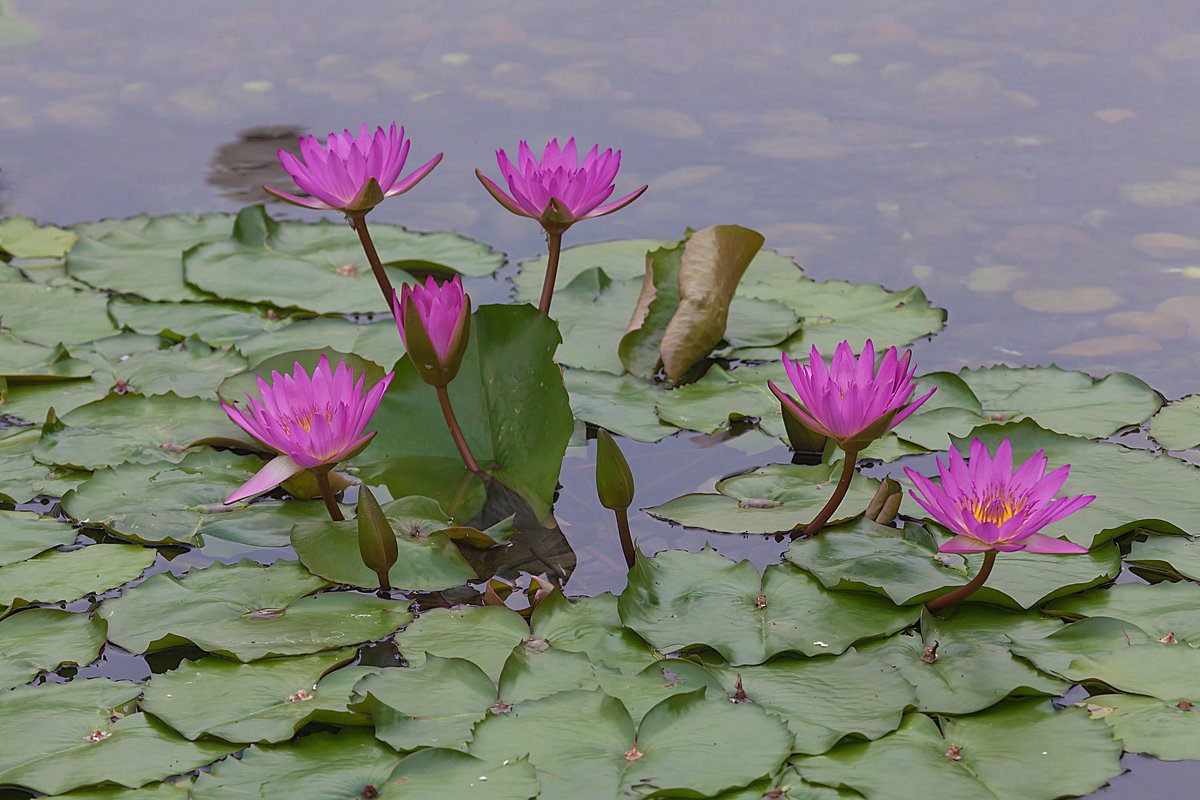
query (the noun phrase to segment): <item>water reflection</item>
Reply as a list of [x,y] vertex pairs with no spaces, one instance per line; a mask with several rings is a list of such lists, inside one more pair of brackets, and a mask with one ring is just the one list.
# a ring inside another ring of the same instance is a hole
[[222,197],[235,201],[239,205],[279,201],[261,188],[263,184],[286,185],[291,180],[280,164],[277,154],[279,150],[294,150],[303,128],[293,125],[271,125],[251,127],[240,131],[236,140],[221,145],[213,156],[207,178],[207,183],[218,188]]

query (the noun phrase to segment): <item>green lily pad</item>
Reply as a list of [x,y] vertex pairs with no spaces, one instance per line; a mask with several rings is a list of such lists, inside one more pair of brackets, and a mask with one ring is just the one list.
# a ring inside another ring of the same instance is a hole
[[1114,735],[1123,742],[1124,749],[1130,752],[1145,753],[1161,760],[1173,761],[1189,759],[1200,759],[1200,715],[1193,707],[1180,708],[1178,704],[1165,703],[1155,698],[1121,694],[1094,695],[1078,705],[1086,709],[1091,719],[1100,719],[1110,726]]
[[13,431],[4,431],[0,436],[0,494],[11,496],[14,502],[25,502],[38,495],[61,496],[90,477],[89,472],[47,466],[33,460],[32,451],[40,439],[41,431],[32,427]]
[[203,243],[221,241],[228,237],[233,227],[233,218],[225,214],[192,215],[176,214],[157,218],[140,215],[127,219],[78,224],[71,229],[81,237],[69,255],[68,268],[71,275],[98,289],[137,295],[153,301],[203,300],[207,295],[183,284],[182,252]]
[[[740,368],[727,372],[714,364],[700,380],[656,395],[655,411],[662,421],[682,428],[711,434],[730,427],[731,422],[748,417],[757,418],[760,430],[782,439],[785,434],[782,413],[779,402],[770,391],[760,368]],[[779,374],[776,378],[786,381],[781,363],[776,366]]]
[[109,782],[132,788],[200,767],[239,749],[238,745],[219,741],[189,742],[164,725],[141,713],[122,715],[118,710],[139,696],[143,687],[125,682],[78,679],[69,683],[19,687],[0,695],[0,715],[7,721],[0,729],[0,784],[20,786],[45,793],[59,793],[78,787]]
[[[417,591],[435,591],[461,585],[476,577],[475,572],[462,556],[449,536],[439,532],[454,525],[433,499],[420,497],[407,497],[382,505],[395,534],[399,556],[388,572],[390,585],[398,588]],[[291,531],[291,542],[302,563],[315,574],[337,583],[366,587],[378,586],[378,575],[364,564],[359,549],[357,519],[336,523],[326,519],[297,524]]]
[[27,512],[0,510],[0,567],[20,562],[53,548],[74,543],[77,537],[74,529],[51,518]]
[[[817,516],[832,494],[841,475],[841,461],[830,464],[813,465],[773,464],[719,481],[716,485],[718,494],[688,494],[644,510],[653,516],[688,526],[730,533],[772,533],[802,527]],[[832,518],[833,522],[849,519],[863,512],[877,490],[878,482],[856,472],[852,477],[849,490]]]
[[1196,613],[1200,605],[1200,585],[1184,581],[1177,583],[1164,582],[1152,585],[1128,583],[1062,598],[1049,605],[1046,612],[1074,619],[1090,617],[1106,617],[1123,620],[1138,627],[1155,638],[1161,638],[1172,635],[1179,640],[1200,648],[1200,617]]
[[1158,571],[1168,571],[1195,581],[1200,581],[1200,540],[1187,537],[1159,535],[1151,536],[1147,541],[1134,541],[1126,560],[1132,565],[1142,565]]
[[[48,285],[33,283],[5,284],[4,293],[5,304],[2,321],[3,328],[23,340],[51,346],[61,343],[67,345],[90,341],[117,333],[116,329],[107,314],[107,298],[98,293],[77,290],[66,285]],[[70,325],[64,325],[63,320],[70,320]]]
[[20,216],[11,216],[0,221],[0,250],[16,258],[51,258],[64,256],[76,241],[76,234],[50,225],[39,227],[33,220]]
[[45,798],[48,800],[189,800],[188,792],[191,784],[191,778],[187,777],[175,782],[170,780],[159,783],[149,784],[138,789],[128,789],[112,786],[104,788],[87,788]]
[[563,370],[563,383],[570,397],[571,410],[575,417],[636,441],[655,442],[676,432],[677,428],[661,421],[654,411],[655,401],[664,395],[664,391],[632,375],[617,375],[578,369]]
[[[793,543],[787,555],[788,560],[816,576],[826,588],[877,591],[900,605],[924,603],[970,581],[983,563],[983,554],[962,555],[937,552],[937,546],[950,538],[949,532],[934,526],[937,536],[922,536],[914,526],[901,531],[866,520],[859,520]],[[1106,542],[1085,554],[1056,555],[1021,551],[1000,554],[988,582],[969,598],[974,602],[984,602],[1023,609],[1115,579],[1121,568],[1120,554],[1115,545]],[[1053,535],[1056,526],[1049,527],[1047,533]]]
[[[613,281],[633,281],[640,282],[645,272],[645,261],[647,252],[675,243],[660,240],[638,239],[629,239],[582,245],[565,248],[561,251],[556,282],[556,293],[568,286],[582,273],[599,268]],[[548,259],[543,255],[520,263],[520,271],[514,280],[517,302],[536,303],[540,295]],[[626,310],[626,318],[621,325],[623,330],[632,311],[632,303]]]
[[874,800],[914,800],[931,797],[993,798],[997,800],[1044,800],[1089,794],[1123,771],[1118,761],[1121,749],[1106,730],[1079,709],[1054,710],[1046,700],[1032,699],[1004,705],[969,717],[941,717],[941,732],[930,717],[920,714],[908,715],[898,731],[875,742],[844,744],[825,755],[800,758],[793,763],[807,780],[832,786],[847,786]]
[[916,608],[898,608],[885,598],[865,593],[830,592],[805,573],[787,565],[768,565],[760,578],[758,570],[748,561],[734,563],[707,547],[699,553],[666,550],[653,558],[639,557],[629,574],[628,585],[617,602],[622,621],[663,653],[700,645],[712,648],[733,665],[758,664],[781,652],[798,652],[808,656],[841,653],[857,641],[890,634],[915,622],[919,612]]
[[900,438],[933,450],[948,449],[951,436],[967,437],[976,426],[992,423],[1006,424],[1028,419],[1051,431],[1086,438],[1105,438],[1125,426],[1138,424],[1156,412],[1162,405],[1162,396],[1131,374],[1115,373],[1098,380],[1083,372],[1069,371],[1054,367],[1012,367],[998,365],[974,370],[963,369],[957,374],[935,373],[921,377],[917,390],[918,397],[935,385],[939,389],[929,401],[937,403],[908,418],[894,430]]
[[[1051,467],[1070,463],[1070,474],[1059,493],[1063,496],[1093,495],[1097,498],[1082,509],[1055,523],[1045,532],[1049,535],[1063,536],[1078,544],[1091,547],[1137,528],[1169,533],[1200,534],[1200,519],[1195,512],[1196,469],[1174,459],[1160,458],[1145,450],[1135,450],[1111,443],[1087,441],[1046,431],[1029,420],[1009,425],[990,425],[975,430],[973,436],[980,439],[993,454],[1002,439],[1011,438],[1014,463],[1019,464],[1042,449]],[[969,442],[959,440],[958,447],[964,452]]]
[[470,752],[486,759],[502,759],[528,752],[539,774],[542,800],[565,798],[573,800],[607,800],[632,792],[635,786],[647,783],[662,793],[683,791],[706,797],[729,788],[744,785],[777,770],[790,751],[791,735],[779,719],[754,705],[707,701],[701,691],[671,697],[655,706],[636,727],[624,705],[600,692],[572,691],[518,704],[507,714],[490,716],[476,726]]
[[0,377],[13,381],[59,381],[89,377],[93,368],[86,362],[69,356],[68,352],[60,344],[53,347],[25,341],[9,333],[0,333]]
[[248,365],[243,357],[235,352],[217,349],[196,339],[186,339],[176,345],[136,353],[109,365],[115,383],[127,392],[149,397],[171,394],[177,397],[211,399],[215,397],[215,388],[228,377],[246,369]]
[[213,656],[194,661],[185,660],[174,670],[154,675],[146,686],[141,708],[167,724],[192,741],[206,734],[234,742],[276,742],[289,739],[304,725],[311,722],[348,724],[357,716],[346,709],[354,682],[375,670],[361,667],[334,669],[354,657],[354,648],[344,648],[300,657],[264,659],[246,665]]
[[529,626],[520,615],[502,606],[463,606],[452,609],[435,609],[422,613],[420,617],[394,638],[395,646],[412,668],[424,663],[426,654],[440,657],[444,659],[459,658],[475,664],[493,681],[497,680],[503,667],[514,647],[530,638]]
[[115,588],[136,578],[155,561],[155,551],[140,546],[113,544],[96,544],[69,551],[50,551],[34,558],[0,568],[0,607],[17,605],[17,600],[27,603],[71,602],[88,594],[99,593]]
[[586,653],[593,662],[601,662],[627,673],[637,673],[660,658],[649,644],[622,623],[619,615],[617,598],[608,592],[592,597],[583,597],[571,602],[557,589],[543,599],[534,610],[530,622],[533,635],[546,641],[554,647],[561,650]]
[[1153,696],[1173,704],[1183,700],[1195,702],[1199,699],[1195,676],[1200,667],[1200,650],[1187,645],[1161,642],[1132,623],[1107,617],[1091,617],[1066,626],[1045,638],[1032,639],[1013,637],[1012,652],[1030,661],[1039,669],[1074,683],[1100,683],[1122,691]]
[[1164,407],[1150,420],[1149,429],[1150,434],[1160,445],[1169,450],[1184,450],[1200,446],[1200,395],[1189,395]]
[[[484,305],[474,313],[470,340],[458,375],[447,387],[449,399],[469,447],[479,465],[531,505],[540,519],[547,515],[557,484],[563,454],[574,427],[560,369],[552,359],[560,338],[553,321],[530,306]],[[353,461],[366,481],[386,483],[394,496],[421,494],[442,500],[452,496],[466,470],[451,437],[433,387],[421,381],[410,358],[397,363],[395,378],[371,422],[379,431],[371,446]],[[429,462],[455,463],[450,481],[434,494],[425,486],[415,486],[403,466],[405,462],[421,465],[426,476]]]
[[640,288],[640,280],[614,280],[601,268],[597,267],[581,272],[567,283],[560,274],[552,305],[553,315],[558,321],[563,342],[556,352],[555,360],[562,365],[579,369],[620,375],[626,370],[618,354],[618,345],[629,321],[629,316],[637,301]]
[[[294,322],[291,318],[271,318],[270,312],[251,305],[211,302],[148,302],[117,295],[108,301],[108,313],[120,327],[140,334],[161,335],[178,340],[195,337],[215,347],[223,347],[248,338],[285,329]],[[287,349],[297,349],[294,344]]]
[[944,326],[945,311],[931,305],[922,291],[917,286],[896,293],[874,284],[852,284],[842,281],[815,282],[803,277],[781,283],[753,281],[752,268],[744,279],[740,295],[783,303],[802,317],[801,329],[778,346],[734,348],[722,354],[737,359],[779,360],[781,350],[792,356],[806,356],[814,344],[821,353],[831,353],[839,342],[850,341],[857,351],[867,338],[871,338],[877,350],[891,346],[902,346],[921,337],[937,332]]
[[403,758],[378,742],[367,731],[346,730],[336,733],[321,732],[299,738],[294,744],[256,745],[248,749],[239,760],[227,759],[199,776],[190,796],[196,800],[259,800],[264,797],[285,797],[289,800],[360,800],[368,795],[383,800],[422,800],[434,797],[451,797],[466,800],[529,800],[538,794],[538,783],[532,767],[526,759],[513,759],[500,763],[489,763],[460,752],[441,749],[425,749]]
[[[818,754],[826,752],[845,736],[853,734],[875,740],[899,727],[903,713],[916,705],[914,689],[899,670],[878,656],[861,654],[851,650],[837,657],[801,658],[786,656],[775,658],[764,665],[717,669],[727,693],[737,702],[752,702],[782,717],[796,737],[793,753]],[[739,679],[745,699],[735,692]]]
[[128,464],[100,471],[77,488],[66,493],[61,500],[64,511],[79,523],[101,526],[119,536],[146,543],[173,543],[202,546],[211,554],[224,542],[261,547],[285,547],[289,544],[288,531],[297,523],[327,518],[328,513],[321,501],[261,499],[224,506],[222,500],[264,466],[261,458],[201,448],[187,454],[179,464]]
[[[349,226],[325,220],[315,223],[281,223],[270,218],[261,205],[244,208],[236,217],[231,239],[201,245],[184,253],[184,273],[188,284],[224,299],[299,308],[318,313],[391,312],[390,303],[384,301],[358,239]],[[474,278],[489,275],[503,263],[503,257],[486,246],[452,233],[418,234],[393,225],[370,224],[370,233],[394,288],[416,280],[406,272],[386,265],[416,262],[439,264]]]
[[[204,569],[193,569],[181,580],[167,574],[159,574],[101,605],[96,614],[109,621],[108,639],[131,652],[142,653],[189,642],[211,653],[247,662],[270,656],[306,654],[371,641],[393,633],[412,618],[406,603],[346,592],[311,593],[329,585],[294,562],[279,561],[267,567],[245,560],[232,565],[215,564]],[[169,617],[162,613],[163,607],[175,609]]]
[[190,442],[210,437],[239,439],[244,437],[215,400],[179,397],[168,394],[156,397],[124,396],[113,395],[83,406],[61,417],[61,428],[44,433],[33,451],[33,457],[42,463],[79,469],[93,470],[125,464],[180,463]]
[[[1009,649],[1009,635],[1045,636],[1061,628],[1061,622],[1036,614],[1021,614],[976,604],[963,604],[955,607],[948,619],[938,619],[927,613],[922,617],[920,635],[899,635],[861,647],[860,651],[895,665],[904,678],[916,688],[918,710],[931,713],[968,714],[994,706],[1010,695],[1057,695],[1067,691],[1069,684],[1038,672],[1025,661],[1013,657]],[[929,646],[934,646],[932,663],[926,653]]]
[[352,353],[372,362],[386,367],[388,372],[405,351],[394,322],[388,314],[386,319],[368,324],[359,324],[339,318],[321,317],[296,321],[287,326],[238,340],[233,346],[253,365],[280,353],[303,349],[316,350],[327,347],[343,353]]
[[97,657],[105,640],[105,625],[101,620],[91,619],[86,615],[48,608],[32,608],[12,615],[0,621],[0,652],[4,652],[4,659],[0,663],[0,689],[9,689],[28,682],[44,671],[52,671],[62,664],[88,664]]
[[53,408],[58,415],[64,415],[77,408],[105,397],[113,386],[112,380],[92,372],[92,378],[62,381],[8,382],[7,397],[0,391],[0,412],[32,424],[40,424],[46,419],[48,411]]

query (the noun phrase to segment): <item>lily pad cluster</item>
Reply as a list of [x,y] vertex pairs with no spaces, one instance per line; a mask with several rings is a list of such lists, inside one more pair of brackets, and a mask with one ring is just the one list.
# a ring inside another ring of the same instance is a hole
[[[681,242],[618,242],[563,250],[552,319],[528,306],[480,305],[459,374],[450,388],[465,437],[494,482],[465,471],[431,392],[416,373],[346,226],[278,223],[257,206],[234,216],[141,218],[42,230],[22,220],[0,222],[4,311],[0,326],[0,604],[0,785],[75,800],[263,798],[714,798],[718,800],[979,797],[1019,800],[1085,795],[1119,773],[1123,749],[1167,759],[1197,758],[1200,573],[1195,468],[1176,456],[1104,440],[1141,424],[1168,451],[1188,450],[1192,399],[1169,405],[1136,377],[997,367],[923,376],[931,401],[862,455],[885,465],[854,475],[839,520],[763,569],[705,550],[637,556],[621,594],[571,598],[559,587],[575,558],[551,514],[563,452],[581,421],[650,442],[682,429],[726,433],[737,421],[783,441],[788,434],[766,380],[784,380],[780,354],[870,337],[882,348],[937,331],[944,317],[919,291],[811,281],[743,229],[697,231]],[[322,347],[345,355],[373,380],[395,366],[395,378],[372,423],[378,436],[340,478],[378,488],[398,553],[385,593],[358,556],[356,522],[333,522],[302,479],[251,502],[220,502],[261,467],[264,455],[219,410],[265,370],[314,361]],[[1064,492],[1097,498],[1054,528],[1088,555],[1003,554],[988,583],[965,603],[935,616],[922,604],[972,580],[983,557],[938,552],[951,535],[907,498],[891,526],[861,516],[886,472],[972,438],[1072,466]],[[831,447],[817,464],[768,464],[647,510],[657,518],[714,532],[766,535],[770,547],[821,509],[841,468]],[[372,232],[396,284],[428,274],[490,275],[502,258],[454,234],[417,234],[377,224]],[[59,519],[11,509],[40,495],[62,499]],[[543,277],[533,262],[515,279],[518,298],[531,299]],[[724,287],[709,309],[696,292],[704,282]],[[1154,583],[1113,583],[1132,573]]]

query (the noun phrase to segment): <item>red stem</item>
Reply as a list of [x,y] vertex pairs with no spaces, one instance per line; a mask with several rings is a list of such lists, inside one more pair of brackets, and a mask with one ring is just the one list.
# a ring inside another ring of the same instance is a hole
[[819,513],[803,530],[802,536],[810,536],[819,532],[828,521],[843,500],[855,471],[858,451],[854,450],[844,451],[844,462],[841,476],[833,494]]
[[477,474],[483,474],[471,452],[462,433],[451,406],[446,386],[436,386],[436,391],[443,414],[455,444],[465,464],[470,471]]
[[546,273],[539,305],[539,310],[548,315],[554,290],[560,255],[562,236],[562,231],[547,230],[548,260]]
[[394,290],[385,272],[368,230],[364,214],[347,214],[347,218],[351,225],[357,233],[379,287],[384,296],[387,309],[390,311],[393,307]]
[[994,549],[990,549],[985,552],[984,562],[976,576],[966,584],[926,603],[926,608],[932,612],[953,605],[971,595],[983,585],[992,570],[998,551]]
[[322,470],[313,472],[327,510],[334,522],[343,521],[345,519],[340,510],[333,493],[328,477],[328,470]]
[[636,551],[632,540],[628,522],[627,509],[614,509],[623,554],[628,568],[632,568],[635,562]]

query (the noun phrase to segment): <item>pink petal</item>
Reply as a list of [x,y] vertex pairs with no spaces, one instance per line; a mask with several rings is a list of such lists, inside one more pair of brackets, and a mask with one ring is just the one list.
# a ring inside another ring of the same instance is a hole
[[227,505],[243,499],[263,493],[273,488],[289,478],[303,471],[303,467],[295,463],[287,455],[280,455],[271,460],[250,479],[224,499],[223,503]]

